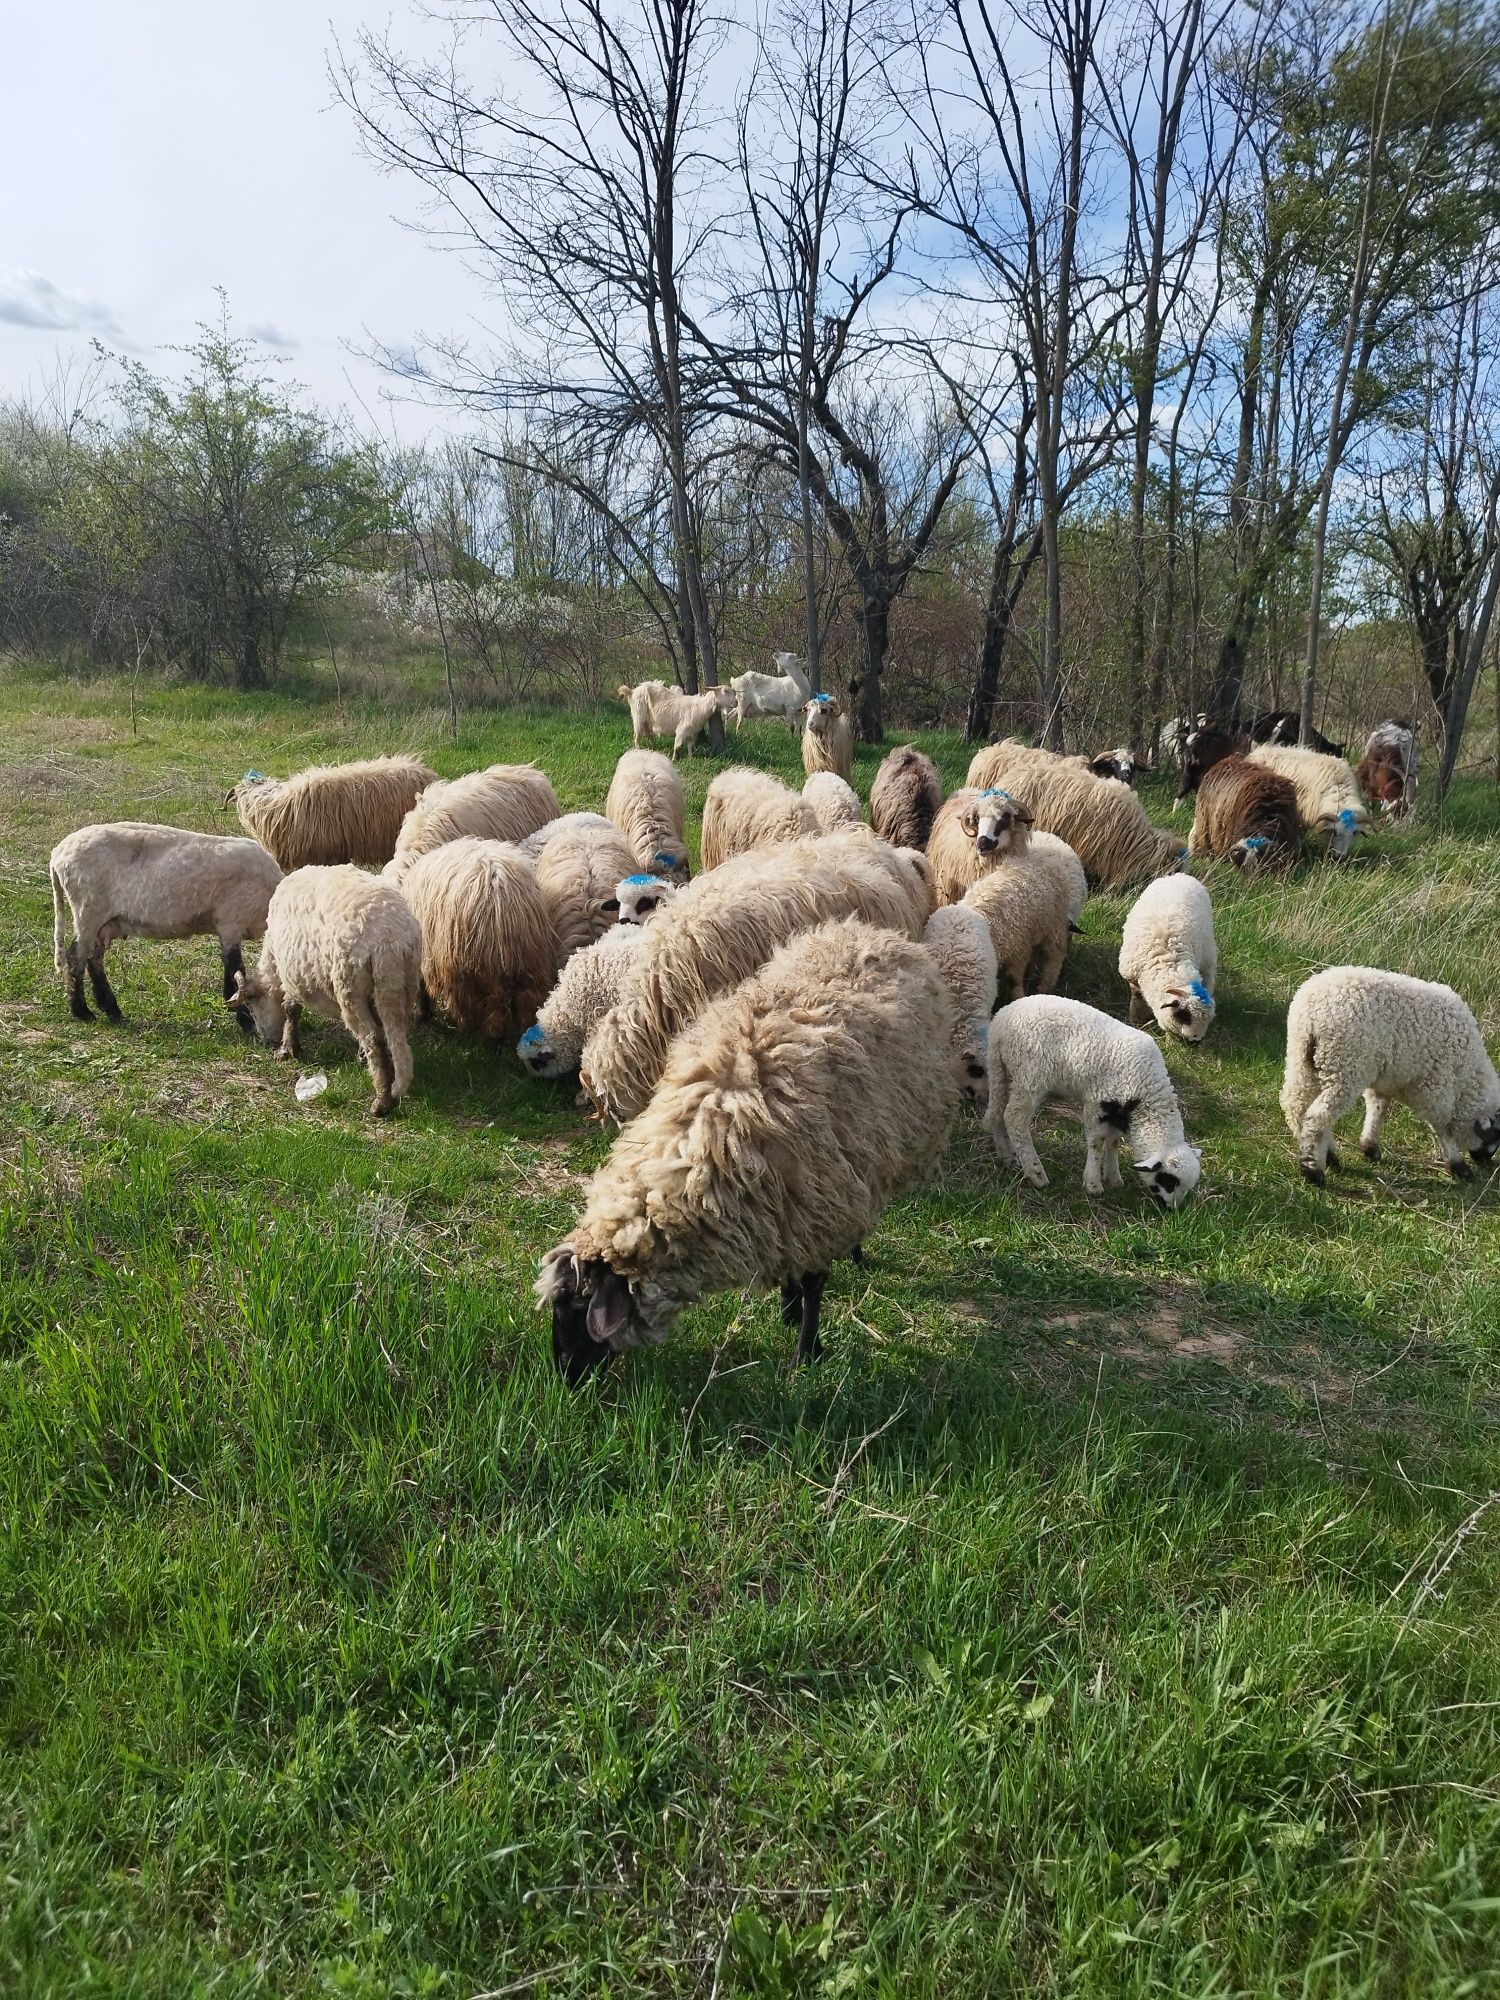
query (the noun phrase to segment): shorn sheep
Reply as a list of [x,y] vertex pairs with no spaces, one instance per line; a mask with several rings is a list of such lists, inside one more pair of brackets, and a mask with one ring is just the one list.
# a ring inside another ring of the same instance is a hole
[[923,942],[937,963],[955,1004],[953,1043],[961,1091],[967,1100],[983,1105],[987,1097],[989,1023],[995,1007],[998,975],[996,953],[989,926],[982,913],[962,902],[936,909],[924,927]]
[[1434,1131],[1444,1164],[1456,1179],[1472,1178],[1471,1160],[1486,1165],[1500,1150],[1500,1082],[1473,1015],[1461,996],[1448,986],[1374,968],[1338,966],[1313,975],[1295,992],[1288,1012],[1286,1066],[1280,1104],[1298,1150],[1302,1173],[1316,1185],[1323,1186],[1327,1168],[1338,1164],[1332,1145],[1333,1128],[1364,1095],[1365,1117],[1359,1146],[1368,1159],[1379,1158],[1382,1126],[1392,1101],[1404,1103]]
[[[226,998],[234,991],[244,939],[262,935],[270,903],[283,872],[259,841],[125,821],[86,826],[65,837],[52,851],[49,864],[54,908],[54,965],[64,978],[71,1012],[81,1021],[94,1018],[81,989],[86,970],[96,1003],[111,1020],[121,1020],[121,1010],[103,967],[108,945],[122,938],[176,939],[208,933],[218,936]],[[66,938],[69,914],[74,933],[71,945]]]
[[1364,797],[1385,815],[1395,818],[1407,817],[1414,811],[1417,797],[1418,757],[1415,731],[1403,724],[1388,720],[1370,732],[1356,775]]
[[624,753],[617,762],[605,804],[606,816],[619,828],[631,846],[637,867],[685,884],[691,873],[685,835],[685,800],[682,776],[669,758],[653,750],[634,749]]
[[634,746],[640,748],[644,737],[671,736],[673,759],[685,749],[689,754],[716,714],[722,714],[734,702],[729,689],[713,688],[693,695],[656,679],[630,687],[621,685],[616,692],[630,707]]
[[732,856],[757,848],[815,835],[821,830],[814,807],[800,794],[771,775],[746,767],[733,767],[717,774],[708,786],[702,814],[700,844],[704,869],[713,869]]
[[929,756],[910,743],[891,751],[878,767],[870,791],[870,823],[877,834],[896,846],[925,850],[935,818],[943,803],[943,785],[937,766]]
[[995,786],[982,791],[964,787],[946,799],[933,824],[926,850],[939,903],[958,902],[970,886],[1003,860],[1024,853],[1032,818],[1029,808],[1007,791]]
[[809,777],[821,772],[833,772],[849,783],[853,774],[853,732],[850,720],[838,698],[827,694],[816,694],[811,697],[806,706],[801,748],[804,771]]
[[951,1057],[953,1004],[932,957],[919,946],[859,922],[832,922],[802,933],[776,951],[762,968],[703,1012],[692,1033],[676,1041],[650,1104],[624,1130],[589,1185],[572,1235],[543,1258],[536,1295],[551,1310],[554,1363],[573,1385],[615,1353],[663,1341],[681,1310],[705,1296],[733,1288],[780,1285],[782,1321],[798,1330],[797,1364],[818,1356],[821,1299],[831,1265],[856,1251],[891,1200],[927,1176],[946,1144],[958,1103]]
[[308,865],[352,862],[380,866],[391,860],[404,819],[420,797],[436,780],[436,774],[414,758],[397,756],[308,768],[282,782],[251,770],[227,794],[245,831],[270,851],[285,872]]
[[1354,770],[1341,758],[1309,750],[1264,744],[1250,750],[1249,760],[1288,779],[1295,789],[1299,815],[1310,837],[1325,849],[1333,860],[1346,859],[1357,837],[1370,831],[1369,815]]
[[431,1001],[457,1028],[496,1043],[532,1021],[555,979],[556,947],[552,923],[533,862],[515,845],[466,837],[423,854],[406,873],[399,891],[418,920],[421,934],[421,977]]
[[737,729],[746,719],[760,716],[777,717],[785,721],[789,729],[795,731],[799,713],[812,696],[812,689],[797,655],[783,652],[773,656],[779,671],[775,676],[752,670],[731,678],[729,685],[733,693]]
[[863,824],[863,816],[859,799],[851,784],[833,771],[821,771],[806,777],[801,793],[813,810],[821,830],[826,833],[835,831],[842,827]]
[[1048,857],[1033,858],[1029,853],[981,877],[967,891],[963,902],[983,918],[989,930],[997,957],[998,991],[1003,1002],[1021,997],[1030,985],[1034,991],[1049,992],[1056,986],[1069,944],[1068,881]]
[[1134,1168],[1153,1197],[1164,1207],[1174,1208],[1189,1196],[1200,1179],[1201,1155],[1185,1138],[1179,1107],[1159,1048],[1150,1036],[1078,1001],[1047,994],[1018,1000],[996,1013],[990,1032],[990,1101],[984,1122],[1000,1156],[1037,1189],[1049,1184],[1031,1134],[1036,1116],[1046,1102],[1059,1104],[1082,1120],[1088,1145],[1083,1187],[1090,1196],[1122,1184],[1118,1155],[1122,1142],[1131,1148]]
[[643,927],[618,925],[570,958],[537,1013],[536,1021],[520,1037],[516,1051],[523,1065],[539,1078],[559,1078],[578,1072],[585,1042],[599,1020],[623,999],[631,972],[637,964],[645,936]]
[[634,872],[634,855],[620,830],[607,820],[600,826],[579,827],[551,842],[536,861],[537,874],[555,938],[558,970],[575,951],[589,944],[619,920],[620,908],[617,884]]
[[1137,1027],[1154,1018],[1164,1032],[1191,1044],[1203,1040],[1214,1018],[1218,959],[1210,892],[1194,877],[1180,874],[1150,883],[1134,904],[1125,921],[1118,969],[1130,992],[1130,1022]]
[[466,836],[517,843],[562,814],[550,780],[534,765],[496,765],[430,786],[404,820],[385,874],[397,886],[416,858],[447,842]]
[[1231,755],[1211,766],[1199,785],[1189,848],[1191,856],[1231,860],[1247,878],[1269,869],[1291,866],[1300,851],[1301,825],[1295,789],[1290,781],[1240,755]]
[[253,971],[239,973],[229,1006],[247,1009],[262,1040],[283,1060],[299,1053],[298,1030],[302,1006],[339,1018],[357,1043],[375,1086],[374,1115],[389,1115],[405,1093],[413,1076],[409,1034],[419,1001],[421,934],[416,916],[391,884],[351,866],[309,866],[287,876],[272,895],[259,962]]
[[1091,884],[1118,889],[1175,871],[1181,864],[1185,844],[1175,832],[1154,828],[1134,791],[1117,780],[1095,777],[1080,759],[1051,758],[1020,745],[1021,755],[1011,764],[1000,753],[1015,757],[1015,746],[1000,744],[978,754],[970,766],[970,781],[1004,786],[1031,811],[1035,828],[1056,834],[1076,851]]

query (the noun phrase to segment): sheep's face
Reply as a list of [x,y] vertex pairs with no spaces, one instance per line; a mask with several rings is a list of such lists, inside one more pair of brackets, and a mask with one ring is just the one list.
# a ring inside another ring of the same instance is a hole
[[623,878],[616,890],[618,922],[622,924],[644,924],[665,904],[672,892],[672,885],[659,876],[642,873]]
[[1268,867],[1272,858],[1271,842],[1266,836],[1253,834],[1239,841],[1230,849],[1229,858],[1246,879],[1252,879]]
[[1500,1150],[1500,1109],[1493,1113],[1474,1122],[1473,1136],[1468,1146],[1471,1158],[1481,1164],[1489,1164]]
[[652,858],[651,873],[661,877],[678,886],[685,885],[691,878],[690,862],[685,846],[674,842],[656,851]]
[[1169,988],[1157,1019],[1164,1031],[1188,1043],[1196,1043],[1203,1039],[1214,1018],[1215,1004],[1213,997],[1201,981],[1195,979],[1189,986]]
[[806,728],[809,732],[819,735],[826,733],[843,714],[842,706],[835,696],[820,693],[813,695],[804,708]]
[[1196,1148],[1186,1144],[1171,1149],[1156,1158],[1134,1161],[1134,1168],[1155,1200],[1165,1209],[1174,1209],[1187,1199],[1197,1186],[1201,1176],[1201,1152]]
[[1333,818],[1328,827],[1328,849],[1331,859],[1345,860],[1351,852],[1355,839],[1368,830],[1353,809],[1345,807]]
[[520,1038],[517,1045],[517,1054],[524,1067],[534,1076],[548,1080],[561,1078],[577,1067],[576,1063],[569,1065],[563,1060],[542,1026],[536,1022]]
[[1138,767],[1137,761],[1127,746],[1121,746],[1092,758],[1088,768],[1094,775],[1105,778],[1114,778],[1127,785],[1133,786]]
[[961,1095],[964,1100],[982,1108],[988,1105],[989,1096],[987,1024],[976,1024],[974,1031],[964,1036],[958,1053]]
[[247,1017],[261,1041],[269,1048],[280,1044],[286,1025],[286,1014],[282,992],[257,970],[241,971],[237,974],[234,991],[226,1002],[227,1007],[243,1021]]
[[1033,818],[1029,810],[1001,788],[990,788],[980,793],[964,810],[960,823],[966,835],[974,841],[978,853],[986,858],[998,856],[1020,845]]
[[554,1363],[570,1386],[577,1386],[617,1354],[634,1345],[659,1342],[665,1329],[650,1322],[640,1299],[625,1279],[600,1259],[582,1260],[566,1242],[543,1258],[535,1293],[540,1303],[552,1309]]

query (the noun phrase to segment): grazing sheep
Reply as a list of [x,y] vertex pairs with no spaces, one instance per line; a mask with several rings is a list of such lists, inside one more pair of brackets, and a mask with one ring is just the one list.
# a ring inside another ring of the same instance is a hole
[[1418,764],[1417,741],[1414,731],[1400,723],[1389,721],[1378,725],[1370,732],[1356,776],[1363,795],[1385,815],[1395,818],[1408,817],[1414,811],[1417,797]]
[[1313,975],[1295,992],[1288,1012],[1286,1070],[1280,1101],[1305,1176],[1319,1187],[1336,1159],[1331,1146],[1333,1128],[1363,1094],[1366,1112],[1359,1146],[1368,1159],[1379,1158],[1381,1129],[1392,1100],[1403,1103],[1432,1128],[1448,1171],[1457,1179],[1473,1178],[1469,1159],[1488,1164],[1500,1149],[1500,1083],[1471,1009],[1451,987],[1379,969],[1341,965]]
[[351,865],[305,867],[285,877],[271,899],[258,967],[239,974],[228,1006],[248,1011],[261,1038],[282,1059],[299,1055],[298,1026],[303,1005],[339,1018],[356,1041],[376,1088],[374,1115],[391,1114],[413,1077],[409,1033],[419,1002],[422,939],[417,919],[397,889]]
[[1369,816],[1353,769],[1340,757],[1329,756],[1315,751],[1262,744],[1249,751],[1249,762],[1273,771],[1291,782],[1295,790],[1299,815],[1310,836],[1326,849],[1333,860],[1346,859],[1357,836],[1370,832]]
[[717,774],[708,787],[703,808],[700,843],[703,868],[714,869],[731,856],[757,848],[815,835],[821,830],[813,805],[777,778],[747,767],[732,767]]
[[251,770],[226,794],[245,830],[271,852],[284,872],[312,864],[362,863],[379,866],[391,860],[404,819],[420,797],[436,780],[436,774],[412,757],[385,757],[333,766],[313,766],[281,782]]
[[799,713],[812,696],[812,690],[801,663],[795,654],[782,652],[773,656],[779,671],[775,676],[752,670],[732,677],[729,684],[734,696],[736,728],[741,727],[745,719],[761,716],[778,716],[795,732]]
[[1121,1184],[1118,1151],[1122,1141],[1130,1146],[1135,1169],[1156,1201],[1173,1209],[1190,1195],[1200,1179],[1201,1152],[1186,1142],[1179,1107],[1160,1050],[1150,1036],[1080,1002],[1049,994],[1016,1000],[996,1013],[990,1032],[990,1101],[984,1122],[1003,1161],[1018,1167],[1028,1183],[1040,1189],[1049,1183],[1031,1134],[1035,1117],[1045,1103],[1056,1103],[1080,1117],[1088,1145],[1083,1187],[1090,1196]]
[[1087,768],[1096,776],[1114,778],[1125,784],[1133,787],[1140,765],[1128,746],[1121,745],[1087,760]]
[[1244,732],[1225,725],[1206,723],[1193,730],[1186,739],[1179,767],[1179,783],[1175,797],[1178,802],[1196,791],[1207,771],[1230,755],[1243,755],[1248,746],[1248,740]]
[[931,880],[923,856],[890,848],[862,829],[842,833],[739,855],[692,881],[646,929],[646,955],[627,999],[599,1023],[583,1055],[582,1082],[599,1112],[620,1124],[642,1110],[661,1073],[671,1039],[694,1020],[708,1002],[754,972],[790,936],[830,919],[852,915],[917,940],[932,910]]
[[613,818],[586,810],[565,813],[550,820],[515,844],[531,860],[536,861],[555,838],[587,828],[599,828],[613,832],[617,830]]
[[535,765],[497,765],[450,780],[431,784],[404,820],[384,875],[397,887],[416,858],[447,842],[466,836],[517,843],[562,814],[552,783]]
[[1066,755],[1010,739],[1004,739],[997,743],[983,747],[972,757],[965,783],[979,790],[1004,782],[1007,774],[1018,774],[1023,770],[1050,774],[1059,770],[1088,774],[1090,760],[1080,755]]
[[[65,837],[52,851],[49,864],[54,908],[54,965],[65,980],[71,1014],[82,1021],[94,1018],[82,994],[85,969],[97,1004],[111,1020],[121,1020],[121,1010],[104,970],[104,955],[111,942],[131,936],[165,940],[213,933],[219,940],[226,998],[234,989],[244,939],[263,934],[269,904],[283,872],[259,841],[142,823],[122,822],[88,825]],[[67,944],[67,914],[72,918],[74,938]]]
[[982,877],[967,890],[963,902],[984,918],[994,945],[998,970],[998,989],[1003,1002],[1022,997],[1029,984],[1038,992],[1053,991],[1066,957],[1070,932],[1068,911],[1071,882],[1052,855],[1034,856],[1029,852]]
[[[1284,747],[1298,747],[1300,742],[1300,714],[1295,711],[1268,711],[1254,718],[1249,726],[1249,739],[1252,744],[1272,744]],[[1313,751],[1342,759],[1345,755],[1345,746],[1334,742],[1312,728],[1308,747]]]
[[588,1185],[582,1215],[569,1238],[543,1258],[536,1295],[552,1312],[554,1363],[573,1385],[616,1352],[663,1341],[679,1312],[698,1299],[733,1287],[780,1284],[782,1320],[798,1328],[797,1363],[817,1357],[821,1298],[832,1262],[855,1252],[892,1199],[927,1176],[944,1149],[958,1103],[951,1057],[953,1005],[932,957],[919,946],[857,921],[826,923],[792,938],[739,986],[704,1009],[691,1032],[673,1043],[652,1100],[622,1133]]
[[1118,970],[1130,989],[1130,1022],[1137,1027],[1154,1018],[1163,1031],[1191,1044],[1203,1040],[1214,1018],[1217,957],[1211,898],[1203,884],[1192,876],[1180,874],[1150,883],[1134,904],[1125,921]]
[[1014,768],[998,762],[1000,751],[1014,755],[1014,747],[1001,744],[981,753],[970,766],[970,779],[981,768],[988,784],[1005,786],[1032,814],[1035,828],[1056,834],[1076,851],[1091,884],[1118,889],[1174,871],[1180,866],[1185,844],[1175,832],[1154,828],[1135,793],[1120,781],[1095,777],[1080,759],[1049,758],[1049,753],[1029,751],[1023,745]]
[[624,836],[610,820],[601,825],[575,829],[550,842],[536,863],[538,881],[548,910],[556,946],[556,969],[560,970],[572,954],[593,941],[620,918],[618,883],[634,872],[634,857]]
[[675,883],[686,883],[691,873],[685,837],[685,798],[681,775],[670,759],[655,750],[632,749],[618,759],[605,804],[605,813],[629,841],[638,868],[665,875]]
[[973,883],[1003,860],[1024,853],[1033,816],[1027,806],[1007,791],[997,786],[980,791],[965,787],[953,793],[942,805],[933,824],[926,850],[932,868],[935,892],[940,903],[958,902]]
[[690,752],[715,715],[725,712],[734,698],[728,689],[716,687],[693,695],[654,679],[631,688],[622,685],[616,692],[630,707],[635,748],[640,748],[643,736],[649,739],[661,734],[673,737],[673,759],[684,749]]
[[617,923],[621,925],[643,925],[665,906],[680,885],[660,876],[637,871],[622,879],[616,886],[618,905]]
[[805,773],[810,777],[820,772],[833,772],[849,783],[853,773],[853,732],[851,722],[841,703],[832,695],[816,694],[806,703],[802,745],[802,759]]
[[464,836],[417,858],[402,880],[400,892],[421,926],[421,980],[435,1007],[459,1029],[497,1043],[533,1020],[555,977],[556,940],[535,864],[516,845]]
[[956,1006],[953,1043],[962,1094],[968,1100],[982,1105],[987,1100],[988,1029],[996,1003],[998,971],[995,947],[984,914],[963,902],[936,909],[924,927],[923,942],[936,961]]
[[1299,855],[1302,830],[1295,789],[1289,780],[1239,755],[1231,755],[1212,766],[1200,783],[1188,851],[1193,857],[1228,858],[1248,878],[1265,869],[1291,866]]
[[537,1013],[536,1020],[521,1036],[516,1051],[524,1066],[539,1078],[560,1078],[578,1071],[585,1043],[597,1023],[624,998],[632,972],[638,963],[646,932],[639,925],[617,925],[570,958]]
[[819,771],[807,777],[802,788],[802,795],[815,814],[821,831],[827,834],[846,826],[864,824],[859,798],[850,783],[833,771]]
[[893,845],[924,850],[943,799],[942,779],[933,760],[914,745],[906,744],[889,753],[878,768],[870,790],[870,822],[875,832]]
[[1056,835],[1033,827],[1027,843],[1027,859],[1031,864],[1050,867],[1057,879],[1065,902],[1070,933],[1078,930],[1080,917],[1088,899],[1088,881],[1083,865],[1074,849]]

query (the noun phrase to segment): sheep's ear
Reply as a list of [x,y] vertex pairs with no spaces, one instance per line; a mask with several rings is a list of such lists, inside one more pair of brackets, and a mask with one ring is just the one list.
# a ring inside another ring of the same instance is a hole
[[1166,998],[1186,1000],[1192,997],[1189,989],[1179,985],[1166,989]]
[[601,1344],[612,1343],[623,1331],[630,1316],[631,1300],[627,1283],[613,1272],[606,1272],[588,1302],[587,1327],[590,1338]]
[[577,1257],[571,1246],[565,1243],[556,1247],[543,1258],[535,1288],[537,1301],[544,1306],[566,1297],[576,1296],[581,1282],[581,1273]]
[[1144,1174],[1155,1172],[1161,1163],[1158,1157],[1147,1160],[1138,1160],[1133,1162],[1134,1169],[1137,1173]]

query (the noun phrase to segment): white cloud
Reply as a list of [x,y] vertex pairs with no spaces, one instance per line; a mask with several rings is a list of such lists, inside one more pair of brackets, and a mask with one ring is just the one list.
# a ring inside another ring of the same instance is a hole
[[63,288],[38,271],[0,267],[0,322],[33,330],[98,334],[120,339],[122,331],[113,311],[101,302]]

